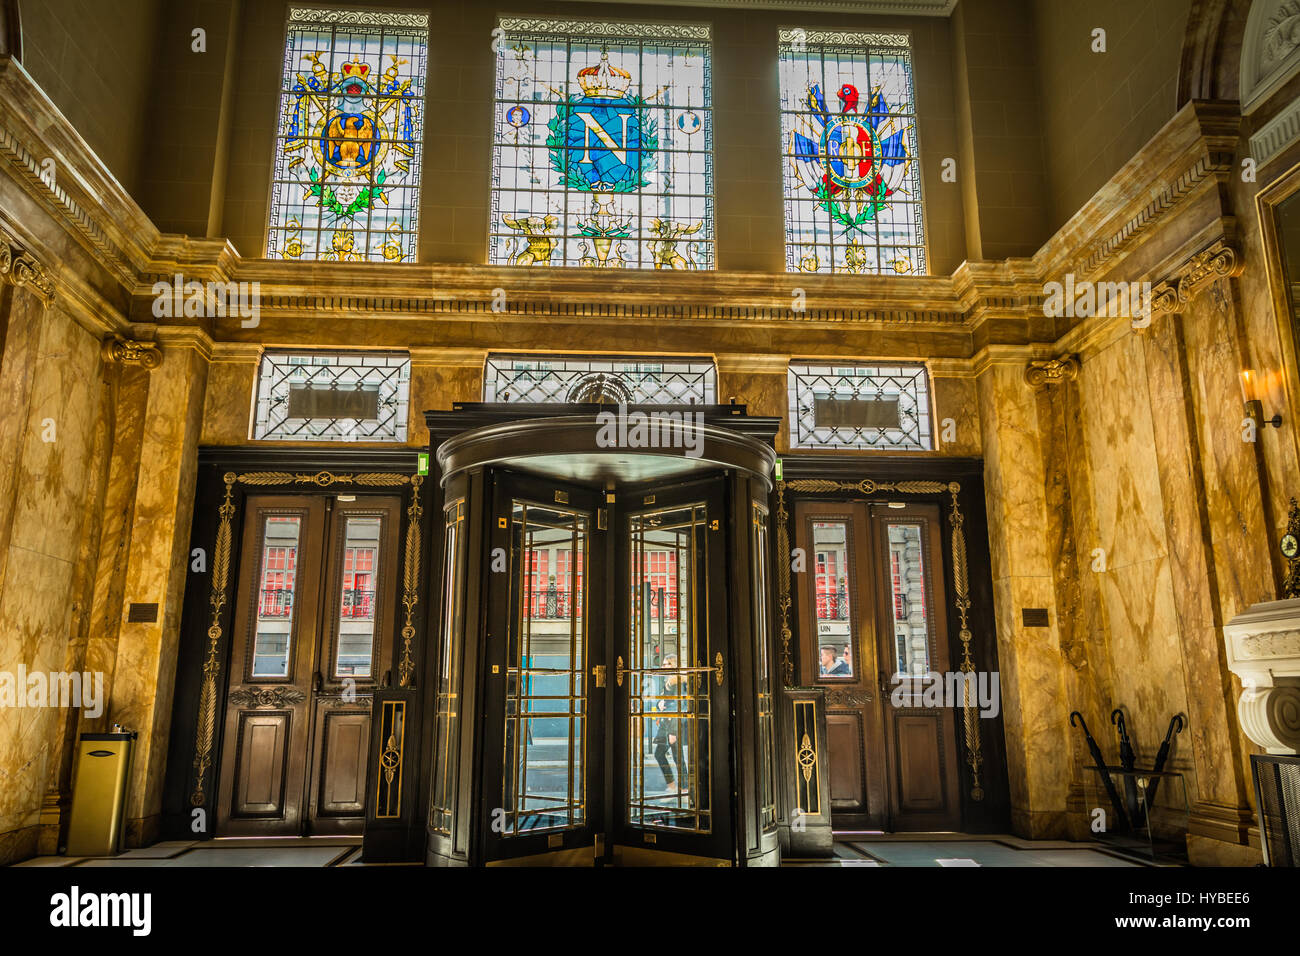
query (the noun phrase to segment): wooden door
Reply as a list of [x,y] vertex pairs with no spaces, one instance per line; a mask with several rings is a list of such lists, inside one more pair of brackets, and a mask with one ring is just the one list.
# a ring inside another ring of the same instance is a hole
[[312,771],[310,776],[308,832],[316,833],[360,833],[364,826],[365,796],[373,692],[382,680],[392,683],[388,673],[396,608],[400,500],[394,497],[368,497],[349,502],[337,501],[331,513],[325,562],[327,586],[323,595],[319,648],[313,682],[313,726]]
[[938,506],[932,505],[870,505],[876,574],[877,642],[876,654],[888,777],[890,830],[907,831],[959,830],[961,818],[954,714],[961,705],[961,685],[952,680],[941,559]]
[[311,702],[323,567],[320,561],[325,521],[325,498],[304,496],[260,496],[247,499],[234,614],[229,689],[227,693],[217,824],[217,835],[296,835],[301,829],[310,740]]
[[795,507],[795,539],[807,562],[800,589],[800,682],[826,687],[827,741],[833,825],[836,830],[954,830],[960,826],[954,708],[932,685],[950,670],[937,507],[932,505],[893,506],[888,503],[802,501]]
[[367,497],[350,501],[318,496],[253,496],[247,499],[234,613],[229,688],[226,696],[217,826],[219,836],[360,832],[363,825],[371,695],[390,656],[395,604],[400,502],[394,497]]
[[836,829],[885,830],[889,823],[886,780],[883,771],[885,756],[877,676],[873,574],[872,569],[869,521],[864,503],[805,501],[795,504],[795,539],[806,563],[799,590],[801,683],[826,687],[827,743],[833,825]]

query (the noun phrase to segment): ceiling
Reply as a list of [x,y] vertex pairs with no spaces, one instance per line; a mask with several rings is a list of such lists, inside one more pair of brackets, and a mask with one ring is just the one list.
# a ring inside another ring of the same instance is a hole
[[[796,13],[811,12],[827,12],[847,14],[876,14],[948,17],[955,7],[958,0],[807,0],[803,2],[790,2],[786,0],[650,0],[654,5],[746,9],[755,9]],[[636,3],[644,6],[644,0],[586,0],[592,2]]]

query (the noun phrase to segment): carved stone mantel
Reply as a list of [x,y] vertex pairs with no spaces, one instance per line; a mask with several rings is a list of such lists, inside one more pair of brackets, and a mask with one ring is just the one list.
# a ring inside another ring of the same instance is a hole
[[1244,731],[1251,740],[1272,754],[1300,754],[1300,598],[1256,604],[1232,619],[1223,629],[1229,669],[1242,680],[1243,690],[1238,705],[1238,716]]

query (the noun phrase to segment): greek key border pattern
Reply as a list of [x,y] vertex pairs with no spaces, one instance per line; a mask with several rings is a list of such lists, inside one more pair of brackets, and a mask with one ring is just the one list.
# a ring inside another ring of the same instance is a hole
[[559,37],[574,35],[585,37],[711,41],[711,28],[708,24],[688,23],[656,23],[612,20],[594,21],[576,19],[500,17],[497,24],[507,39],[513,34],[554,36]]

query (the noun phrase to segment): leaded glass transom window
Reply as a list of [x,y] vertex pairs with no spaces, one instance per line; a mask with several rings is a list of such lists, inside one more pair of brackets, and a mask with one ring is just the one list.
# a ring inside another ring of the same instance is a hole
[[556,356],[492,355],[487,359],[484,381],[484,402],[570,403],[603,401],[630,404],[713,404],[716,400],[716,372],[714,364],[706,359],[647,357],[608,358]]
[[267,258],[346,261],[412,261],[416,253],[428,31],[428,14],[293,7],[289,11],[280,93],[280,102],[267,243]]
[[494,39],[497,48],[489,260],[495,265],[710,269],[714,262],[710,30],[704,25],[501,18]]
[[926,367],[919,365],[842,366],[791,364],[788,372],[791,448],[831,448],[929,450],[933,447],[929,382]]
[[779,31],[779,64],[782,119],[787,271],[868,274],[926,274],[926,249],[917,141],[912,60],[906,34],[853,33],[793,29]]
[[405,442],[409,410],[410,360],[406,353],[374,352],[316,352],[304,353],[266,352],[262,358],[257,378],[253,438],[267,440]]

